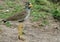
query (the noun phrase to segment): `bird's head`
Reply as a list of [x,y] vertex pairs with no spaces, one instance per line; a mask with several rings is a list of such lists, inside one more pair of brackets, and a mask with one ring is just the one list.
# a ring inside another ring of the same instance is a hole
[[26,2],[25,7],[27,9],[31,9],[32,5],[30,2]]

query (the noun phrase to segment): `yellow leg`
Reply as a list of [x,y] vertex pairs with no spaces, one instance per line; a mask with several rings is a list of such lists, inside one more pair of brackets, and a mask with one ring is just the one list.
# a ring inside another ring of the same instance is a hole
[[21,21],[18,26],[18,37],[19,39],[24,40],[22,37],[23,33],[22,35],[22,31],[23,23]]
[[22,23],[19,23],[18,28],[18,36],[21,37],[22,35]]

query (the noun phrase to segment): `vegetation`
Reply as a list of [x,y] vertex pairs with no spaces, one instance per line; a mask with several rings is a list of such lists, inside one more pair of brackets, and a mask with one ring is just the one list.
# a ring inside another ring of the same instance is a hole
[[[31,10],[32,21],[39,21],[40,19],[41,18],[42,18],[44,22],[42,23],[47,24],[48,24],[47,21],[48,23],[47,19],[46,19],[49,14],[48,13],[52,14],[53,17],[57,19],[60,18],[60,10],[59,6],[60,8],[59,3],[55,3],[51,2],[48,0],[30,0],[30,1],[33,5],[32,12]],[[22,9],[21,5],[18,4],[19,0],[13,0],[15,1],[7,0],[2,0],[5,2],[5,6],[1,5],[0,6],[0,12],[1,10],[0,14],[0,18],[8,18],[8,17],[13,15],[17,12],[20,12]]]
[[[33,7],[34,12],[32,12],[32,14],[37,13],[34,15],[33,15],[35,20],[35,18],[38,18],[39,18],[42,13],[43,15],[42,19],[45,15],[44,14],[44,13],[45,11],[46,13],[45,14],[50,13],[51,13],[54,18],[59,19],[60,19],[59,16],[60,18],[60,10],[59,6],[60,8],[58,1],[58,0],[57,1],[57,3],[53,3],[47,0],[34,0],[36,1],[32,3],[34,3],[34,9]],[[40,11],[44,11],[42,12]],[[38,17],[37,15],[38,13]],[[36,15],[36,17],[35,16]]]
[[4,1],[5,3],[4,2],[5,6],[1,5],[0,6],[0,12],[1,10],[0,14],[0,18],[9,18],[7,17],[11,16],[17,12],[19,12],[21,10],[21,6],[19,4],[15,3],[14,4],[15,0],[14,2],[7,0],[9,1]]

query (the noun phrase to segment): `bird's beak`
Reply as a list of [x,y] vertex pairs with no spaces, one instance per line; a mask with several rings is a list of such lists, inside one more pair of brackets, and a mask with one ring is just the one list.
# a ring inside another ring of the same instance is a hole
[[29,7],[31,8],[33,5],[30,3]]

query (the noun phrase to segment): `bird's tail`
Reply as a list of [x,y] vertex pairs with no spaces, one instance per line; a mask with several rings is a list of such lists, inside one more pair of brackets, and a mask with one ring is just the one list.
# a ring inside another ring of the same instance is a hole
[[2,20],[1,22],[6,23],[7,21],[6,20]]
[[0,24],[6,23],[8,21],[2,20],[0,20]]

